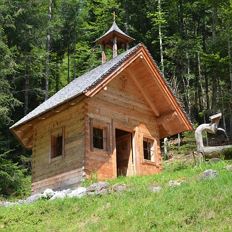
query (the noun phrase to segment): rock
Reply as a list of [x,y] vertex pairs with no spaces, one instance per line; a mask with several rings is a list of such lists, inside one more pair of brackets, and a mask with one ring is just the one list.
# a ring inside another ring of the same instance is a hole
[[109,190],[107,189],[100,189],[102,190],[95,191],[95,195],[105,195],[109,193]]
[[12,202],[6,201],[2,203],[3,208],[4,207],[8,207],[18,205],[20,204],[16,202]]
[[162,187],[158,185],[151,185],[149,188],[150,191],[153,192],[160,192],[162,189]]
[[109,187],[109,183],[105,182],[98,182],[96,183],[95,183],[91,185],[87,188],[87,192],[89,193],[90,192],[99,192],[104,189],[108,189]]
[[0,201],[0,207],[3,206],[4,202],[2,201]]
[[89,196],[94,196],[95,194],[95,192],[88,192],[87,190],[86,194]]
[[86,195],[87,189],[84,187],[78,187],[78,188],[72,191],[68,194],[67,193],[67,197],[72,197],[70,198],[75,197],[76,197],[80,198]]
[[65,189],[57,192],[61,192],[65,194],[66,195],[70,194],[73,190],[69,189]]
[[42,197],[44,199],[48,199],[52,198],[55,194],[55,192],[51,189],[47,188],[49,189],[47,189],[43,192]]
[[228,165],[224,168],[228,171],[232,171],[232,165]]
[[201,178],[204,179],[212,179],[218,176],[218,172],[215,170],[209,169],[207,170],[206,170],[202,173]]
[[62,191],[59,191],[55,192],[55,194],[48,200],[62,199],[63,199],[68,195],[64,192]]
[[111,203],[107,202],[105,206],[104,205],[104,209],[108,209],[111,208]]
[[26,203],[26,200],[18,200],[17,203],[21,205]]
[[60,191],[55,191],[54,194],[49,200],[62,199],[63,199],[69,195],[67,194],[69,194],[73,191],[69,189],[65,189]]
[[34,194],[29,197],[25,200],[25,203],[28,204],[32,203],[42,198],[43,196],[43,194],[39,193],[38,194]]
[[168,184],[170,188],[171,187],[176,187],[181,185],[185,182],[181,180],[170,180]]
[[217,163],[221,161],[223,161],[219,158],[212,158],[208,161],[211,163]]
[[112,191],[117,192],[122,192],[128,189],[126,188],[129,187],[125,184],[116,184],[112,186]]

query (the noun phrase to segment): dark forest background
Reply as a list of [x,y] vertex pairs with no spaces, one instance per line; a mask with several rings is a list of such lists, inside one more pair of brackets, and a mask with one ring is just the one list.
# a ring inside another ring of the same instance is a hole
[[228,0],[79,0],[0,0],[0,154],[2,159],[22,164],[26,168],[30,167],[29,162],[30,153],[22,148],[9,131],[10,126],[75,78],[101,63],[101,55],[99,47],[94,44],[95,39],[102,35],[111,25],[113,21],[112,12],[116,12],[116,21],[120,28],[137,40],[132,45],[142,42],[146,45],[159,66],[165,77],[170,83],[175,93],[183,102],[186,111],[190,116],[193,123],[200,123],[208,121],[208,116],[221,111],[223,115],[221,126],[232,136],[232,130],[232,44],[232,1]]

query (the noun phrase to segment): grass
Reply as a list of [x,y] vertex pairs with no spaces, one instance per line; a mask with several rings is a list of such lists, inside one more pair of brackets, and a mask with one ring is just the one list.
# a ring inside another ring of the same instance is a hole
[[[42,200],[30,205],[15,206],[7,208],[0,208],[0,231],[15,231],[19,232],[36,231],[105,231],[124,231],[129,232],[144,231],[203,231],[207,232],[218,231],[232,231],[232,172],[228,172],[224,167],[227,163],[221,162],[213,165],[207,164],[196,167],[172,165],[167,167],[161,174],[150,176],[121,178],[111,181],[111,184],[120,183],[125,183],[130,186],[128,191],[121,193],[117,193],[101,196],[91,196],[78,199],[70,199],[51,201],[44,201]],[[219,171],[219,176],[212,180],[200,180],[199,176],[201,172],[210,168]],[[184,185],[174,188],[168,187],[168,180],[173,180],[177,179],[186,180]],[[150,192],[149,187],[152,184],[158,184],[162,186],[161,192],[157,193]]]

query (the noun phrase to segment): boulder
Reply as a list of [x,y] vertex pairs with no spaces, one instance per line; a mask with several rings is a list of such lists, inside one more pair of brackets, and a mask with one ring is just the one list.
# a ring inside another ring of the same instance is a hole
[[95,190],[95,195],[105,195],[109,193],[109,189],[104,189],[103,187],[103,189],[96,191]]
[[43,192],[42,197],[44,199],[48,199],[52,198],[55,194],[55,192],[51,189],[47,188],[49,189],[47,189]]
[[19,205],[19,203],[18,202],[14,202],[4,201],[6,202],[2,202],[1,206],[5,207],[16,206],[14,205]]
[[80,198],[86,195],[87,189],[84,187],[78,187],[78,188],[74,190],[67,194],[67,197],[73,198],[71,197],[76,197]]
[[55,191],[54,194],[49,200],[62,199],[63,199],[69,195],[67,194],[69,194],[73,191],[69,189],[65,189],[60,191]]
[[185,182],[182,180],[170,180],[168,183],[169,187],[176,187],[180,186]]
[[122,192],[126,190],[127,190],[128,186],[125,184],[116,184],[112,186],[112,191],[117,192]]
[[232,165],[228,165],[224,168],[228,171],[232,171]]
[[96,183],[95,183],[91,185],[90,185],[87,189],[88,194],[90,192],[94,192],[96,193],[102,191],[104,189],[108,189],[109,187],[109,183],[105,182],[98,182]]
[[59,191],[55,192],[55,194],[48,200],[52,201],[51,200],[59,199],[63,199],[68,195],[64,192],[62,191]]
[[43,194],[39,193],[38,194],[34,194],[28,197],[25,201],[26,204],[29,204],[34,202],[42,198],[43,196]]
[[208,169],[209,170],[205,170],[201,175],[201,178],[204,179],[213,179],[218,176],[218,172],[216,170]]
[[160,192],[162,189],[162,187],[158,185],[154,185],[154,184],[150,186],[149,185],[149,190],[152,192]]
[[217,163],[221,161],[223,161],[219,158],[213,158],[209,159],[209,162],[212,163]]
[[26,203],[26,200],[18,200],[17,203],[21,205]]

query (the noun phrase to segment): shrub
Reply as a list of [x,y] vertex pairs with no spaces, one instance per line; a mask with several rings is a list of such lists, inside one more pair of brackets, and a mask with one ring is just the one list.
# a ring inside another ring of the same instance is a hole
[[26,190],[25,186],[28,185],[29,179],[25,177],[26,170],[22,168],[16,163],[14,163],[6,157],[9,152],[0,155],[0,195],[7,196],[13,195],[16,196],[21,196],[25,194],[27,190]]
[[192,164],[182,161],[176,161],[172,163],[166,163],[164,167],[165,170],[168,171],[173,172],[180,171],[186,169],[187,169],[192,166]]
[[228,148],[228,149],[223,150],[222,155],[223,153],[224,159],[228,160],[232,159],[232,148]]

